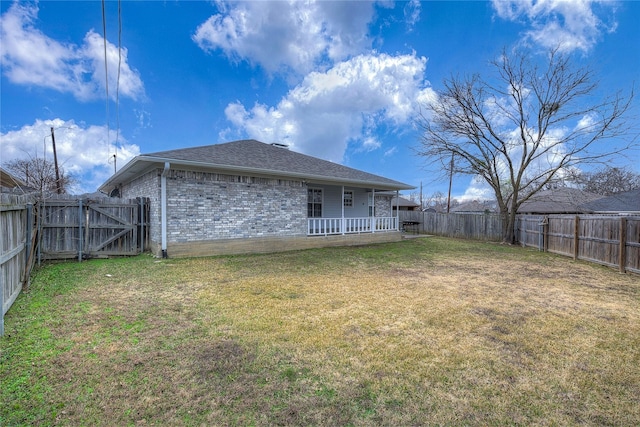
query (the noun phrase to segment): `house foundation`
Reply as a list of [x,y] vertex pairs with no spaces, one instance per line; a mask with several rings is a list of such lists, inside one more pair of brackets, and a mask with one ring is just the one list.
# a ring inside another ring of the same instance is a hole
[[[167,256],[171,258],[225,255],[256,253],[267,253],[291,251],[328,247],[351,246],[396,242],[402,240],[402,232],[368,233],[345,235],[316,236],[312,237],[302,236],[286,236],[240,239],[224,239],[188,242],[168,242]],[[160,243],[154,241],[150,247],[155,256],[161,257]]]

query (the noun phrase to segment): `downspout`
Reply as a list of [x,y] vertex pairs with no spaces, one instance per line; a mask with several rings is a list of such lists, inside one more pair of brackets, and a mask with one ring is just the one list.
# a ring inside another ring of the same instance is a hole
[[162,258],[168,258],[167,251],[167,186],[167,182],[166,177],[170,168],[170,162],[165,162],[163,171],[161,175],[161,252]]

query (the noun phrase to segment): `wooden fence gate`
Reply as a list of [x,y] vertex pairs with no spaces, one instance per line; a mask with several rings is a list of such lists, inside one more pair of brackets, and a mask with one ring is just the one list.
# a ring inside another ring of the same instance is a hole
[[148,244],[149,200],[141,198],[128,200],[103,198],[92,199],[69,196],[56,196],[38,200],[29,196],[21,197],[0,194],[0,301],[1,305],[0,320],[0,337],[4,332],[4,315],[9,309],[29,279],[31,268],[34,261],[76,258],[80,261],[85,258],[136,255],[144,251]]
[[81,259],[98,257],[135,255],[144,251],[148,240],[148,204],[146,199],[136,199],[126,200],[106,199],[49,199],[38,203],[39,227],[41,232],[38,259],[63,259],[76,258]]

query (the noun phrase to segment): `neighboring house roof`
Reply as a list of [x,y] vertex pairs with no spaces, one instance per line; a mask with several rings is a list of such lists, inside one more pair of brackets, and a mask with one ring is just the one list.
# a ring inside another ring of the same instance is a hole
[[231,173],[241,173],[294,178],[324,183],[371,187],[382,190],[402,190],[415,188],[406,184],[376,175],[292,151],[277,145],[266,144],[255,140],[241,140],[227,143],[157,152],[137,156],[104,183],[99,189],[104,192],[109,193],[121,183],[128,182],[148,170],[158,167],[162,168],[167,161],[171,164],[172,168],[181,167],[201,168]]
[[403,207],[412,208],[416,208],[420,206],[419,204],[412,201],[403,197],[399,197],[397,198],[394,196],[391,203],[394,209],[396,206]]
[[588,202],[601,198],[601,196],[574,188],[564,187],[556,189],[541,191],[535,194],[528,200],[520,205],[518,213],[552,214],[575,213],[586,213],[582,206]]
[[474,200],[462,203],[450,209],[450,212],[455,213],[475,213],[496,212],[497,210],[496,202],[488,200]]
[[26,187],[26,183],[13,175],[8,171],[0,167],[0,185],[3,187],[13,188],[18,187]]
[[637,189],[620,193],[610,196],[601,198],[585,203],[581,206],[586,212],[595,213],[640,213],[640,189]]
[[15,176],[5,169],[0,168],[0,192],[4,193],[19,194],[32,194],[38,192],[38,190],[29,186],[23,181]]

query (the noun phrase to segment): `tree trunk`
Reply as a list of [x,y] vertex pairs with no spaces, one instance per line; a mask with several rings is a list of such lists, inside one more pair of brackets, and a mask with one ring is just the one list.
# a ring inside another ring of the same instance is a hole
[[516,243],[515,228],[515,221],[516,217],[515,212],[501,212],[502,219],[503,233],[502,232],[503,238],[503,243],[514,244]]

